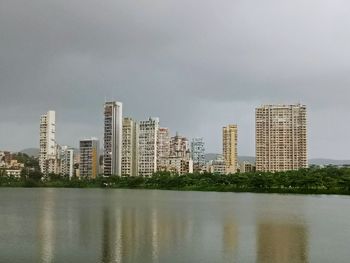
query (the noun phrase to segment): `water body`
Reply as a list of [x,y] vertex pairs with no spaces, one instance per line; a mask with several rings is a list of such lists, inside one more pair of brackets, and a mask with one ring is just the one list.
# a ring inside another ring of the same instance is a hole
[[20,189],[0,188],[0,262],[194,262],[251,262],[266,263],[303,262],[350,262],[350,198],[343,196],[315,196],[264,194],[189,192],[138,190],[70,189]]

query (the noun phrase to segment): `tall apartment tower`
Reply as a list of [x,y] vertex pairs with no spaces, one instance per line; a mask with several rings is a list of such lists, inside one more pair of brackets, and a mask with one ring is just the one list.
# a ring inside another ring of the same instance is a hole
[[92,139],[88,139],[80,140],[80,162],[79,167],[80,177],[91,178],[95,178],[98,176],[99,172],[99,140],[96,138],[90,138]]
[[307,168],[307,110],[305,105],[295,104],[297,105],[265,105],[256,109],[256,167],[257,171],[266,171],[273,172],[295,170],[303,168]]
[[61,146],[60,149],[60,154],[59,152],[60,158],[59,157],[60,163],[60,174],[62,175],[69,176],[69,178],[72,178],[74,174],[74,150],[70,148],[67,146]]
[[237,125],[231,124],[223,128],[223,156],[225,163],[226,169],[226,173],[236,173],[238,165],[237,148],[238,130]]
[[205,166],[205,146],[204,139],[202,138],[193,138],[191,142],[191,151],[194,168],[194,170],[199,171]]
[[48,111],[47,113],[41,116],[40,121],[40,144],[39,161],[40,169],[43,174],[53,173],[57,173],[57,150],[55,137],[56,129],[55,111]]
[[138,176],[138,165],[139,151],[138,153],[139,147],[139,127],[137,122],[131,118],[124,118],[123,121],[122,147],[122,162],[121,175],[134,176]]
[[158,146],[157,144],[158,140],[159,122],[159,118],[149,118],[149,120],[141,121],[139,127],[139,176],[150,176],[157,171],[157,164]]
[[122,161],[122,103],[114,101],[112,102],[106,102],[104,106],[104,175],[107,176],[117,175],[121,175],[122,171],[121,169],[122,165],[121,163]]
[[160,164],[160,160],[166,158],[168,158],[170,155],[170,133],[168,128],[161,128],[163,127],[159,128],[158,137],[158,143],[157,141],[158,147],[157,164],[158,168],[156,169],[161,170]]

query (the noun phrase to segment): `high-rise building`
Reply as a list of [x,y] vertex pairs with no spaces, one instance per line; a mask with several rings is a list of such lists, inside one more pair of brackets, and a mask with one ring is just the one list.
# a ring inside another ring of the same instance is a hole
[[295,104],[297,105],[265,105],[256,109],[256,167],[257,171],[268,171],[272,172],[294,170],[303,168],[307,168],[307,111],[305,105]]
[[190,159],[190,151],[189,142],[187,138],[179,135],[177,132],[176,135],[170,139],[170,156],[175,157],[180,157]]
[[85,139],[80,141],[80,155],[79,174],[81,177],[90,178],[95,178],[98,176],[99,172],[99,140],[96,138],[93,138],[89,139]]
[[193,138],[191,142],[191,151],[194,168],[195,171],[201,171],[205,165],[205,146],[204,139],[202,138]]
[[157,170],[162,170],[160,160],[166,158],[168,158],[170,155],[170,133],[168,128],[159,128],[158,137],[158,143],[157,141],[158,147],[157,166],[158,166]]
[[60,174],[69,176],[69,178],[72,178],[74,174],[74,151],[73,149],[68,147],[69,146],[61,146],[60,149]]
[[39,163],[41,172],[46,175],[50,173],[57,173],[57,150],[55,136],[56,130],[55,111],[48,111],[47,113],[41,116],[40,121],[40,142]]
[[226,169],[226,173],[236,173],[237,171],[238,163],[237,150],[237,146],[238,130],[237,125],[231,124],[223,128],[223,156],[225,163]]
[[137,122],[131,118],[123,118],[123,124],[122,147],[122,168],[121,175],[134,176],[138,176],[138,155],[139,145],[138,140],[139,142],[139,127]]
[[141,121],[139,125],[139,176],[150,176],[157,171],[157,164],[158,146],[157,144],[158,140],[159,122],[159,118],[149,118],[149,120]]
[[180,174],[193,173],[193,163],[190,152],[188,139],[182,136],[181,137],[177,132],[176,136],[170,138],[170,149],[168,158],[166,156],[159,159],[159,167],[158,167],[160,171],[168,171]]
[[104,176],[118,175],[120,176],[122,172],[121,168],[122,166],[121,162],[122,160],[122,103],[113,101],[114,102],[106,102],[104,106]]

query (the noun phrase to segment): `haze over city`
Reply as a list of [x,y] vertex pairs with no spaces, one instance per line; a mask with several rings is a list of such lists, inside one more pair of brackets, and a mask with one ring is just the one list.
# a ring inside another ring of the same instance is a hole
[[158,1],[146,2],[134,1],[120,2],[108,0],[99,5],[94,1],[44,1],[2,0],[0,6],[0,33],[1,37],[0,54],[0,123],[0,148],[15,151],[30,147],[38,147],[39,136],[38,129],[40,115],[51,109],[57,111],[57,141],[77,147],[79,139],[89,136],[103,137],[103,105],[105,99],[122,101],[124,105],[124,116],[131,116],[138,120],[146,119],[150,116],[159,117],[162,125],[189,137],[205,137],[207,152],[222,152],[221,137],[222,127],[229,123],[237,123],[239,128],[238,150],[240,155],[255,155],[254,124],[254,108],[263,103],[302,103],[308,105],[309,158],[323,157],[342,159],[350,159],[348,135],[350,131],[348,116],[350,106],[348,102],[350,78],[348,72],[350,67],[348,47],[350,19],[346,12],[350,4],[339,1],[265,1],[260,3],[256,1]]

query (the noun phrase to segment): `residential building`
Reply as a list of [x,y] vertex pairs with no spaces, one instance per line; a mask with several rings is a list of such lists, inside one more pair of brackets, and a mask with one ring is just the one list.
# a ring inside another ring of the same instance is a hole
[[157,170],[162,170],[161,164],[160,160],[162,159],[169,158],[170,154],[170,133],[168,128],[159,128],[158,135],[158,140],[157,145],[158,149],[157,162]]
[[57,173],[57,149],[55,137],[56,135],[56,120],[55,111],[48,111],[47,113],[41,116],[40,121],[40,144],[39,161],[40,169],[43,174],[53,173]]
[[180,174],[193,173],[193,162],[191,158],[188,139],[176,133],[176,136],[170,138],[170,146],[169,155],[167,158],[166,156],[159,159],[159,170],[163,171],[167,171],[174,172]]
[[218,155],[216,159],[214,160],[209,161],[206,168],[207,172],[215,174],[226,174],[226,165],[225,160],[224,160],[222,155]]
[[121,168],[122,168],[122,113],[122,102],[111,101],[113,102],[106,102],[104,106],[104,175],[107,176],[118,175],[120,176],[122,172]]
[[121,175],[132,176],[138,176],[138,168],[139,142],[138,144],[139,138],[139,126],[137,122],[131,118],[124,118],[123,121],[122,147],[122,162]]
[[193,163],[194,169],[195,171],[200,172],[203,168],[204,167],[206,162],[205,159],[205,146],[204,139],[202,138],[193,138],[191,142],[191,152]]
[[139,125],[139,176],[150,176],[157,171],[157,164],[158,146],[157,144],[158,140],[159,122],[159,118],[149,118],[149,120],[141,121]]
[[239,164],[240,169],[240,173],[248,173],[255,172],[256,170],[256,169],[255,165],[249,162],[245,161],[243,161],[243,162]]
[[79,175],[80,177],[91,178],[95,178],[98,176],[99,172],[99,140],[96,138],[93,138],[89,139],[85,139],[80,141],[80,154]]
[[256,109],[256,167],[257,171],[268,171],[273,172],[295,170],[308,167],[307,158],[307,110],[305,105],[297,104],[293,105],[265,105]]
[[68,147],[69,146],[61,146],[60,153],[60,174],[62,175],[69,176],[69,178],[72,178],[74,174],[74,151],[73,149]]
[[231,124],[223,128],[223,157],[225,162],[226,168],[226,174],[232,173],[236,173],[237,171],[238,165],[237,148],[238,130],[237,125],[233,124]]

